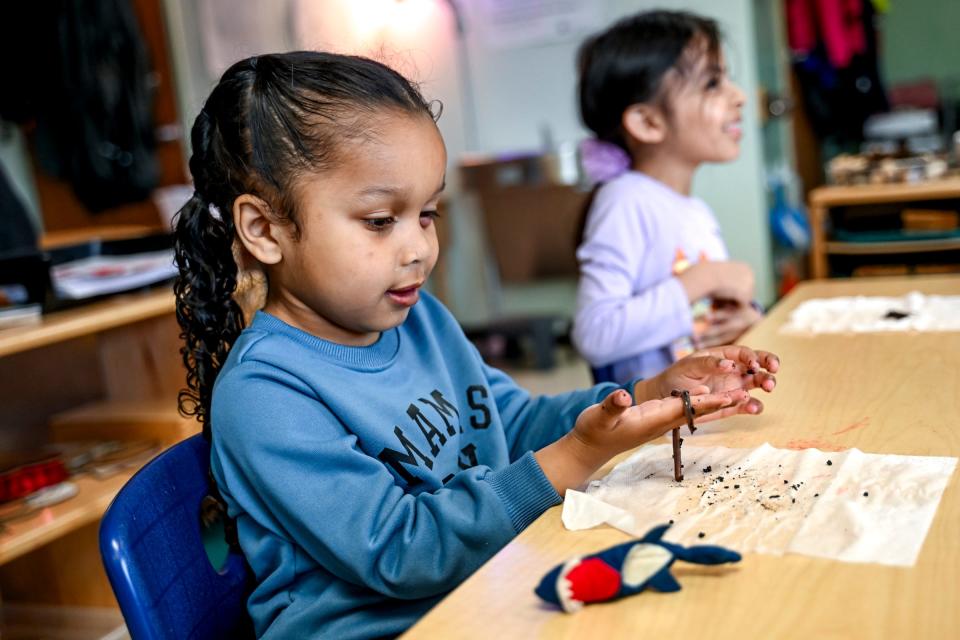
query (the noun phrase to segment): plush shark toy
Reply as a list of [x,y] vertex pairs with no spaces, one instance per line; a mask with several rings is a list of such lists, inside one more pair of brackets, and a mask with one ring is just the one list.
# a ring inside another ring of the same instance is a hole
[[568,613],[575,612],[586,604],[617,599],[638,593],[649,587],[661,592],[676,592],[682,588],[669,571],[676,559],[698,564],[711,565],[739,562],[741,554],[719,546],[694,546],[687,548],[663,541],[662,537],[670,525],[662,525],[652,529],[639,541],[634,540],[586,557],[576,557],[554,568],[544,577],[535,591],[541,599],[561,607]]

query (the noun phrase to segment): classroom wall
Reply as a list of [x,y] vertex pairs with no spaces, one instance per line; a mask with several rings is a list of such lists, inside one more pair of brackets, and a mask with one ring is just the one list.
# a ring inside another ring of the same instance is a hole
[[[283,33],[284,20],[251,21],[262,28],[237,49],[238,56],[289,47],[320,48],[376,55],[420,82],[426,96],[441,99],[445,108],[439,122],[449,153],[448,190],[457,193],[456,160],[465,152],[504,153],[541,149],[547,137],[555,143],[579,141],[586,136],[576,111],[574,58],[582,33],[560,41],[520,48],[493,48],[476,23],[476,2],[461,0],[465,30],[463,42],[456,40],[452,11],[440,0],[409,0],[403,3],[380,3],[385,10],[398,11],[385,23],[363,20],[364,0],[288,1],[249,0],[246,10],[255,15],[268,11],[283,13],[292,33]],[[693,190],[715,209],[733,257],[751,263],[757,275],[758,298],[765,303],[773,299],[773,281],[762,177],[761,143],[755,103],[744,108],[744,135],[741,158],[733,164],[706,167],[698,174]],[[476,211],[469,200],[457,198],[450,215],[454,244],[450,251],[451,307],[462,322],[477,322],[499,310],[501,293],[484,251]],[[748,96],[755,97],[757,85],[753,29],[752,0],[596,0],[596,25],[601,26],[641,9],[661,7],[690,9],[718,19],[726,35],[731,69]],[[198,5],[187,0],[166,0],[178,75],[182,76],[181,103],[185,124],[188,128],[216,74],[207,69],[203,48],[197,43]],[[516,295],[511,299],[537,309],[571,309],[572,288],[552,287]],[[473,94],[473,110],[466,108],[463,95]],[[205,0],[209,6],[224,0]],[[466,51],[467,73],[462,72]],[[461,83],[469,75],[469,87]]]
[[[579,121],[575,99],[574,59],[580,39],[525,50],[483,51],[475,35],[467,37],[474,71],[474,94],[477,98],[478,152],[503,152],[520,149],[537,149],[542,143],[542,132],[547,129],[555,142],[580,140],[588,134]],[[752,102],[744,110],[744,136],[740,158],[736,163],[703,167],[694,182],[694,193],[708,202],[717,214],[732,256],[750,263],[757,275],[758,298],[766,303],[773,300],[773,277],[762,173],[762,156],[756,105]],[[752,4],[751,0],[674,0],[654,2],[647,0],[610,0],[598,3],[605,6],[603,24],[640,10],[657,7],[692,10],[719,20],[725,34],[730,66],[736,80],[751,99],[756,95],[757,83],[756,56],[754,45]]]
[[953,97],[960,97],[960,70],[957,63],[960,58],[960,38],[957,33],[960,26],[960,3],[955,0],[893,0],[887,13],[881,15],[879,23],[881,35],[881,71],[888,83],[896,83],[930,76],[948,87]]

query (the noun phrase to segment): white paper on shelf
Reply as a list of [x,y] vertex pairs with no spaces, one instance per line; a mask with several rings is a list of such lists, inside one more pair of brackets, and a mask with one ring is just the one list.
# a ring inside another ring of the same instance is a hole
[[117,256],[94,256],[55,266],[51,270],[52,285],[57,295],[62,298],[79,299],[130,290],[156,283],[174,277],[177,273],[172,249]]

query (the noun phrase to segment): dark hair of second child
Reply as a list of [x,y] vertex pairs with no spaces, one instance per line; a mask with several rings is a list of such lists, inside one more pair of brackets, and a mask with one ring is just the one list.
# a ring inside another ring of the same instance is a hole
[[720,50],[719,30],[715,21],[688,12],[650,11],[623,19],[604,32],[588,40],[581,46],[578,57],[579,84],[578,91],[581,116],[585,125],[601,140],[615,144],[630,152],[622,131],[621,118],[626,108],[634,104],[655,102],[669,112],[665,80],[672,71],[682,78],[695,69],[705,55],[711,64],[718,62]]
[[[586,40],[580,47],[577,58],[579,106],[582,122],[599,140],[617,145],[629,154],[630,150],[621,125],[624,111],[632,104],[656,102],[669,114],[669,101],[665,94],[665,79],[671,71],[682,77],[690,73],[702,56],[707,56],[711,62],[719,58],[720,44],[719,29],[715,21],[691,13],[659,10],[645,12],[622,19],[605,31]],[[584,204],[575,237],[575,248],[581,244],[587,216],[600,184],[594,188]]]

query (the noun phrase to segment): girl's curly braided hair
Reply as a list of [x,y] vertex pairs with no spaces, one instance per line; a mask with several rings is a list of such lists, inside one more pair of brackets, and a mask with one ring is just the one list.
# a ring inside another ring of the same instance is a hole
[[384,64],[362,57],[303,51],[252,57],[236,63],[225,72],[197,117],[191,133],[192,153],[189,164],[196,188],[193,197],[180,209],[175,234],[175,252],[179,275],[175,285],[176,313],[184,346],[180,349],[187,372],[186,387],[178,396],[180,412],[201,421],[205,438],[210,439],[212,390],[217,376],[244,325],[244,315],[235,298],[239,278],[232,207],[236,197],[249,192],[263,199],[277,218],[299,230],[293,198],[293,181],[307,171],[320,172],[337,164],[339,141],[364,135],[370,117],[385,110],[434,118],[432,110],[415,85]]

